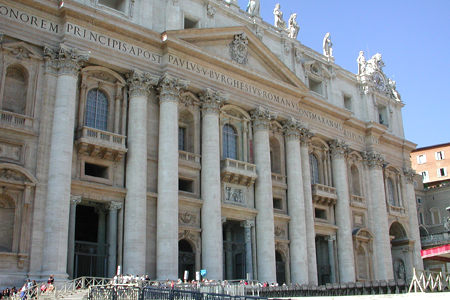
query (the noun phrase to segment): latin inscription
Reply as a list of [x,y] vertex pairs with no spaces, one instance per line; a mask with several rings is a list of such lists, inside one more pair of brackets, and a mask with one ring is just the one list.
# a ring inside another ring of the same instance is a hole
[[26,12],[21,11],[17,9],[8,7],[4,5],[0,5],[0,16],[8,18],[31,26],[39,29],[48,31],[54,33],[60,33],[60,28],[59,24],[56,24],[52,22],[30,14]]

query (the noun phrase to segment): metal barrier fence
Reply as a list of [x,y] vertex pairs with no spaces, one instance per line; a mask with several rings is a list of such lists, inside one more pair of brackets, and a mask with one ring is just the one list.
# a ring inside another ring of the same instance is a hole
[[93,286],[89,288],[88,299],[91,300],[176,300],[253,300],[265,300],[268,299],[264,297],[241,295],[236,295],[213,293],[208,293],[199,291],[174,289],[163,287],[146,287],[142,288],[138,286],[122,285],[110,285],[108,286]]
[[413,272],[413,278],[410,285],[408,292],[419,292],[417,291],[424,292],[444,292],[444,291],[448,292],[450,288],[450,273],[442,272],[427,271],[423,270],[416,270],[414,267]]
[[360,282],[338,283],[322,285],[318,286],[313,284],[309,285],[305,284],[301,285],[272,287],[264,287],[260,288],[259,293],[260,296],[270,298],[301,297],[324,296],[336,296],[359,295],[390,294],[399,294],[407,292],[407,285],[404,280],[400,280],[397,282],[393,280],[386,281],[382,280],[380,281],[374,280],[372,281]]

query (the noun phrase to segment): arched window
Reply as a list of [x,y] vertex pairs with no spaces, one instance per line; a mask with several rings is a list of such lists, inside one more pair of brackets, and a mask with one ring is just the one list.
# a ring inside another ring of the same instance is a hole
[[388,190],[388,203],[394,206],[395,206],[395,192],[394,185],[391,179],[388,178],[387,180]]
[[223,158],[237,159],[237,135],[236,131],[231,125],[227,124],[223,126]]
[[17,64],[9,66],[6,70],[5,87],[2,109],[6,111],[24,115],[26,114],[27,95],[28,89],[28,73],[25,68]]
[[319,183],[319,168],[318,161],[315,155],[311,154],[309,154],[310,166],[311,180],[311,184],[314,184]]
[[108,100],[105,94],[101,91],[97,89],[91,89],[87,94],[86,112],[85,121],[85,126],[97,129],[107,131],[108,106]]

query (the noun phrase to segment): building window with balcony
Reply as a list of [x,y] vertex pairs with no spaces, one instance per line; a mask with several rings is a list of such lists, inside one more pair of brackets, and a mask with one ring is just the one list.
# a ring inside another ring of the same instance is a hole
[[7,111],[18,114],[25,115],[26,113],[27,100],[28,86],[28,73],[26,69],[22,66],[18,64],[14,64],[9,66],[6,70],[6,74],[4,92],[2,104],[2,110]]
[[225,124],[223,128],[223,158],[228,158],[237,160],[238,159],[237,146],[237,137],[238,135],[235,128],[229,124]]
[[310,166],[311,179],[311,183],[312,185],[318,183],[319,183],[319,166],[318,161],[315,155],[313,154],[309,154]]
[[103,92],[98,89],[92,89],[88,91],[87,96],[86,109],[85,126],[105,131],[107,130],[108,108],[108,100],[107,96]]

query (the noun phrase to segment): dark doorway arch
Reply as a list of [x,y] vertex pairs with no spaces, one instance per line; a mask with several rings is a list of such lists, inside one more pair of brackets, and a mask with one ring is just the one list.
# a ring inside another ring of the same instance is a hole
[[189,272],[188,278],[187,278],[189,281],[194,279],[195,277],[195,254],[190,243],[187,240],[183,239],[179,241],[179,246],[178,273],[178,277],[183,280],[184,278],[184,272],[187,271]]
[[283,256],[279,251],[275,251],[276,261],[276,278],[277,282],[281,285],[284,283],[286,283],[286,268],[285,264],[286,264],[283,258]]

